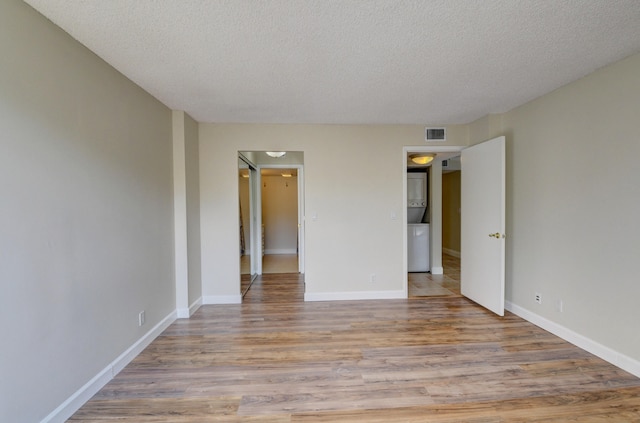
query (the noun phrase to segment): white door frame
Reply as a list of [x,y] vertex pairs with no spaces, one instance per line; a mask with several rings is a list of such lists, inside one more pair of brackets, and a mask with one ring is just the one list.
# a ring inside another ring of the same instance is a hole
[[257,271],[259,265],[261,266],[261,260],[258,264],[256,258],[259,251],[259,243],[256,242],[256,213],[260,210],[256,207],[257,195],[259,191],[259,172],[257,166],[243,154],[240,151],[237,156],[248,165],[249,177],[249,232],[250,236],[249,243],[250,268],[252,281],[255,276],[259,274]]
[[304,274],[305,272],[305,222],[304,199],[304,165],[300,165],[296,167],[297,171],[298,204],[298,267],[299,273]]
[[[459,153],[467,146],[403,146],[402,163],[402,172],[403,200],[402,204],[403,240],[403,288],[405,297],[408,297],[408,258],[407,211],[407,155],[410,153],[433,153],[437,155],[439,153]],[[430,228],[430,237],[433,237],[433,228]],[[431,190],[429,190],[429,195],[431,195]]]
[[260,187],[262,186],[261,177],[261,169],[296,169],[297,173],[297,182],[298,190],[297,194],[298,226],[298,271],[304,274],[304,259],[305,255],[304,240],[304,231],[305,227],[304,218],[304,165],[294,164],[284,164],[280,165],[257,165],[257,172],[256,208],[256,233],[257,249],[260,259],[256,261],[258,264],[257,271],[260,276],[262,273],[262,250],[261,246],[262,234],[262,196]]
[[252,279],[259,274],[257,271],[259,265],[261,265],[261,260],[256,260],[258,252],[256,248],[257,243],[256,242],[257,237],[256,228],[256,214],[258,209],[256,208],[257,194],[259,191],[259,172],[255,166],[252,163],[249,168],[250,206],[250,243],[251,265],[251,279]]

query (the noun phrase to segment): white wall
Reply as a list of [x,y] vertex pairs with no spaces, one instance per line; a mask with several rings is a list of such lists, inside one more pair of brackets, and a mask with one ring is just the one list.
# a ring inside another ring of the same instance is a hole
[[[640,253],[640,168],[637,161],[640,156],[640,55],[636,55],[603,69],[503,115],[501,119],[507,139],[507,299],[524,314],[531,313],[551,327],[557,326],[579,340],[583,337],[620,364],[636,361],[626,368],[640,372],[640,337],[638,333],[640,287],[637,264]],[[496,127],[485,121],[471,124],[471,141],[475,143],[495,135]],[[534,302],[534,293],[542,293],[542,305]],[[557,311],[558,300],[563,300],[564,312]]]
[[[175,309],[175,292],[172,275],[172,239],[171,112],[21,1],[7,0],[0,2],[0,114],[0,328],[0,422],[36,422],[44,418]],[[146,324],[138,328],[138,311],[146,310]]]
[[[403,146],[424,146],[424,126],[348,125],[282,125],[200,124],[201,235],[203,260],[202,265],[203,295],[208,302],[239,301],[239,264],[237,252],[238,238],[238,204],[237,151],[263,151],[267,150],[300,151],[304,153],[306,229],[305,283],[308,299],[333,298],[393,297],[402,294],[404,277],[402,253],[403,249],[403,171],[406,161],[403,155]],[[467,141],[467,128],[463,126],[448,127],[448,145],[464,145]],[[371,273],[376,273],[375,283],[370,282]],[[391,220],[391,212],[396,213],[397,219]]]

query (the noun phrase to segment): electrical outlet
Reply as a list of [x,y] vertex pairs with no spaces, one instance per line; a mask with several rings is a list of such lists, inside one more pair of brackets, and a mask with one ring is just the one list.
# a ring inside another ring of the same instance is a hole
[[373,272],[370,276],[370,281],[372,284],[376,282],[376,274],[374,273]]
[[141,311],[139,314],[139,326],[141,326],[145,324],[145,311]]
[[539,304],[542,304],[542,297],[540,293],[536,293],[535,296],[535,302]]
[[558,300],[556,304],[556,311],[562,313],[564,310],[564,304],[563,300]]

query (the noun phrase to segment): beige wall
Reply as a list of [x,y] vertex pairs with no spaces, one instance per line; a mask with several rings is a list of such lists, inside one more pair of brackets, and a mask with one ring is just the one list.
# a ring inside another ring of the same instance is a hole
[[174,231],[174,265],[176,292],[176,303],[178,317],[183,318],[188,317],[197,307],[201,302],[201,281],[200,236],[199,215],[200,211],[199,196],[199,153],[198,124],[189,115],[182,111],[172,111],[173,135],[173,164],[172,173],[173,177]]
[[[345,295],[383,297],[397,295],[403,291],[403,228],[402,223],[403,203],[403,169],[405,165],[402,146],[424,146],[424,126],[296,125],[266,125],[202,124],[200,128],[201,234],[203,261],[202,273],[205,302],[234,301],[239,299],[239,267],[236,249],[228,246],[238,244],[237,224],[229,225],[238,219],[237,151],[262,151],[269,150],[300,151],[304,153],[305,206],[306,214],[306,247],[305,278],[307,295]],[[463,126],[448,127],[448,145],[465,145],[467,138],[467,128]],[[370,274],[376,274],[375,283],[371,282]],[[398,217],[395,221],[391,219],[392,212]]]
[[297,244],[298,204],[298,198],[297,177],[286,178],[281,176],[261,176],[262,204],[262,221],[265,233],[265,254],[296,254]]
[[497,137],[504,135],[503,122],[504,115],[500,114],[491,114],[468,124],[467,126],[469,131],[469,144],[471,145]]
[[188,270],[188,303],[193,310],[194,304],[201,300],[202,293],[200,242],[200,192],[199,169],[199,124],[185,113],[184,127],[185,133],[185,157],[187,232]]
[[[640,55],[636,55],[603,69],[503,115],[503,130],[507,137],[507,300],[523,310],[539,315],[549,323],[571,331],[576,338],[585,337],[623,356],[620,360],[635,359],[635,371],[640,373],[640,338],[637,333],[640,311],[636,301],[640,296],[637,261],[640,256],[640,175],[637,160],[640,155],[639,121],[640,117]],[[471,131],[473,142],[495,135],[490,131],[479,134]],[[542,293],[543,304],[534,303],[534,293]],[[475,122],[473,127],[487,127],[486,122]],[[564,312],[559,312],[556,305],[563,300]]]
[[461,217],[460,213],[461,203],[461,199],[460,195],[461,191],[461,171],[443,173],[442,178],[442,248],[446,251],[460,254],[460,239]]
[[[0,328],[2,343],[0,358],[0,416],[2,422],[39,422],[175,310],[175,287],[173,277],[172,172],[172,124],[171,111],[19,0],[0,1],[0,127],[3,131],[0,143]],[[138,327],[138,312],[146,310],[146,325]]]

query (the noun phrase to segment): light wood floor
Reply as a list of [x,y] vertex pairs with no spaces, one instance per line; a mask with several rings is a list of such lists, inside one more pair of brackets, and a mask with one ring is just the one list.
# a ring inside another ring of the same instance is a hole
[[303,302],[303,280],[299,274],[275,274],[258,277],[241,305],[204,305],[191,317],[174,323],[69,420],[75,422],[399,422],[640,422],[640,379],[633,376],[509,313],[501,319],[458,295],[377,301]]
[[263,273],[267,274],[276,273],[298,273],[298,254],[266,254],[263,258]]
[[[279,254],[277,255],[264,255],[262,258],[262,268],[263,274],[284,273],[298,273],[298,254]],[[252,285],[253,278],[250,273],[250,264],[248,256],[242,256],[241,264],[243,271],[241,274],[241,292],[244,297]],[[245,272],[245,268],[248,270]]]
[[[263,273],[298,273],[298,254],[267,254],[262,257],[262,267]],[[241,275],[250,274],[251,270],[251,262],[250,256],[242,255],[241,258]]]
[[460,259],[444,253],[442,258],[443,264],[444,274],[440,275],[433,275],[430,273],[408,273],[408,291],[410,297],[441,296],[456,296],[460,295]]

